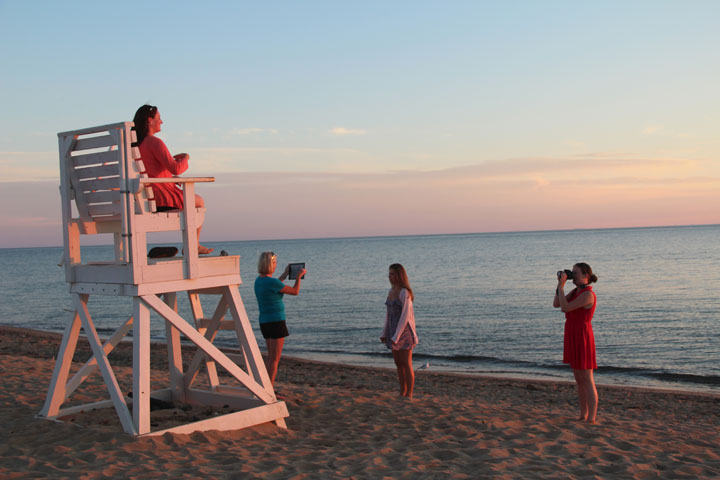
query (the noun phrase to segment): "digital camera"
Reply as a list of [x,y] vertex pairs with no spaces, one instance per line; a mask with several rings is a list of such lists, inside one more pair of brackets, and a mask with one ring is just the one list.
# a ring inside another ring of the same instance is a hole
[[[567,276],[568,281],[569,280],[573,280],[573,273],[571,270],[565,269],[564,272]],[[557,275],[559,279],[563,272],[563,271],[559,271],[558,270]]]

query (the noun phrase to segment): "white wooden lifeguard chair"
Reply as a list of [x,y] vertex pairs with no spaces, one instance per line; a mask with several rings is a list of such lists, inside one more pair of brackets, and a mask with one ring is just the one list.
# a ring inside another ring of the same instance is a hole
[[[132,146],[135,139],[132,121],[59,133],[60,168],[65,272],[75,310],[65,329],[45,403],[39,416],[51,419],[99,408],[114,406],[124,430],[131,435],[156,435],[168,432],[187,433],[200,430],[232,430],[269,422],[284,428],[288,412],[285,403],[277,400],[240,296],[239,256],[198,256],[197,226],[202,224],[204,209],[195,208],[194,183],[215,181],[211,178],[147,178],[137,148]],[[235,412],[151,433],[150,397],[166,402],[217,407],[228,406]],[[104,344],[99,337],[87,306],[90,295],[133,296],[133,311],[127,320]],[[165,321],[169,369],[169,388],[150,392],[150,310],[157,312]],[[132,399],[122,392],[107,356],[132,328],[133,348]],[[147,257],[147,233],[182,230],[184,256],[180,257],[151,259]],[[97,367],[100,371],[109,392],[110,400],[61,408],[75,390]],[[114,238],[114,258],[104,262],[81,262],[80,235],[112,234]],[[157,213],[150,184],[161,182],[183,184],[185,209]],[[231,327],[236,331],[242,355],[227,355],[212,344],[216,334],[221,327]],[[70,370],[81,327],[88,339],[94,355],[68,380]],[[177,292],[188,292],[195,326],[177,314]],[[182,366],[180,333],[199,348],[186,371]],[[199,294],[211,294],[220,299],[212,318],[204,318]],[[209,389],[192,387],[203,364],[207,367]],[[219,384],[217,364],[240,383],[233,386]],[[224,320],[229,309],[232,320]],[[127,406],[132,401],[132,414]]]

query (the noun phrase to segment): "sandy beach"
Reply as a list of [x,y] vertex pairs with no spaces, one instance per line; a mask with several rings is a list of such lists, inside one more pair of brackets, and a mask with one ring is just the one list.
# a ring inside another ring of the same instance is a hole
[[[0,478],[102,478],[121,475],[136,478],[180,477],[297,479],[311,478],[720,478],[720,395],[600,386],[599,425],[578,424],[574,385],[570,383],[489,378],[418,371],[415,401],[402,401],[396,394],[397,381],[390,357],[387,369],[348,366],[288,358],[283,358],[276,387],[286,398],[290,414],[287,431],[268,424],[240,431],[166,435],[136,439],[123,433],[113,409],[77,415],[64,423],[35,418],[44,401],[61,335],[0,325],[0,369],[3,375],[0,403],[2,429]],[[160,408],[152,413],[152,422],[159,427],[216,414],[212,409]],[[131,345],[123,343],[109,357],[123,388],[131,382]],[[102,400],[108,396],[97,372],[76,394],[78,401]],[[160,385],[167,381],[167,362],[163,345],[153,345],[153,383]],[[89,345],[82,339],[75,359],[79,365],[89,357]]]

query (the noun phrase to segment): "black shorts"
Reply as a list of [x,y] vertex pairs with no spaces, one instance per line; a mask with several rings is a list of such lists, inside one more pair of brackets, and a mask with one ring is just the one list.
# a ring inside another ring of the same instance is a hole
[[283,338],[289,336],[289,333],[285,321],[278,321],[280,322],[261,323],[260,326],[262,334],[265,339],[276,339]]

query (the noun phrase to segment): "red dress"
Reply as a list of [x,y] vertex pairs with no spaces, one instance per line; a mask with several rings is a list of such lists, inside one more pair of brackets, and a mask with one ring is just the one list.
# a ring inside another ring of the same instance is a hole
[[[141,158],[148,177],[155,178],[168,178],[174,175],[179,175],[188,169],[188,165],[187,156],[179,161],[172,156],[162,140],[153,135],[148,135],[142,142],[139,147]],[[183,195],[182,190],[173,183],[166,183],[162,184],[151,184],[153,193],[157,206],[173,207],[179,209],[183,208]]]
[[591,308],[587,309],[582,307],[569,312],[565,312],[566,319],[564,335],[564,346],[563,363],[569,364],[574,369],[585,370],[590,369],[594,370],[597,369],[594,335],[591,324],[596,305],[596,296],[591,286],[586,286],[580,290],[576,288],[570,295],[569,302],[575,299],[582,293],[589,290],[593,297],[593,303]]

